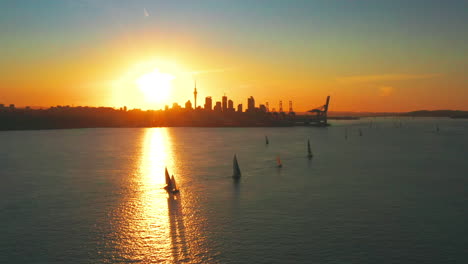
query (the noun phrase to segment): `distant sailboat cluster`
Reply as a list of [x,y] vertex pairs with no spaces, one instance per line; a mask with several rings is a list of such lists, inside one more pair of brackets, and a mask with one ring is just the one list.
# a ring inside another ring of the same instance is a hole
[[[179,189],[177,188],[176,181],[173,174],[171,177],[166,167],[165,169],[165,179],[166,185],[164,188],[170,195],[179,193]],[[233,161],[233,173],[232,177],[235,181],[240,179],[242,175],[236,154],[234,154]],[[312,151],[311,152],[310,140],[308,140],[307,143],[307,156],[310,160],[313,156]],[[279,155],[278,155],[276,160],[277,162],[277,168],[282,168],[283,166],[282,162]],[[265,136],[265,142],[267,146],[269,144],[269,140],[267,136]]]
[[[175,194],[179,193],[179,189],[177,188],[176,181],[173,174],[171,177],[166,167],[165,172],[165,178],[166,186],[163,188],[170,194]],[[242,175],[237,156],[237,154],[234,154],[233,161],[233,169],[232,178],[235,180],[239,180]],[[307,154],[306,156],[309,160],[313,158],[313,152],[312,154],[310,139],[307,139]],[[284,166],[279,154],[276,157],[276,167],[280,169]],[[344,139],[347,140],[350,134],[347,127],[345,127],[344,132]],[[265,141],[265,146],[268,146],[270,143],[269,137],[265,135],[264,139]],[[363,129],[357,128],[358,136],[363,137]],[[440,129],[438,124],[435,124],[435,132],[439,133]],[[371,121],[369,124],[369,127],[376,127],[378,126]],[[402,127],[402,122],[400,121],[397,127]]]
[[[232,177],[236,180],[240,179],[241,175],[241,173],[237,158],[237,156],[235,153],[233,160],[233,173]],[[310,145],[310,140],[308,140],[307,145],[307,156],[310,160],[313,156]],[[282,162],[279,155],[278,155],[276,159],[277,163],[277,168],[282,168],[283,166]],[[267,136],[265,136],[265,142],[267,146],[269,144],[269,140]]]

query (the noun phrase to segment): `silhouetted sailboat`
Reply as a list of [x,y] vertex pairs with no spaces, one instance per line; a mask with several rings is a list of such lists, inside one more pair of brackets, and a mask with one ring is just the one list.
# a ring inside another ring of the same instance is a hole
[[238,163],[236,155],[234,155],[233,162],[233,173],[232,177],[235,179],[239,179],[241,177],[241,173]]
[[168,172],[167,167],[165,169],[165,178],[166,186],[164,188],[169,191],[170,190],[172,189],[172,182],[170,176]]
[[174,176],[175,175],[172,175],[171,180],[171,185],[172,189],[171,192],[174,193],[178,193],[179,191],[179,189],[177,189],[176,182]]
[[269,140],[267,136],[265,136],[265,142],[267,146],[269,144]]
[[436,132],[438,133],[440,131],[439,126],[440,125],[436,124]]
[[307,156],[309,159],[313,157],[313,155],[311,151],[310,142],[310,140],[308,140],[307,145],[308,155]]
[[362,136],[363,134],[361,129],[359,129],[359,136]]
[[177,193],[180,191],[177,189],[175,180],[173,174],[171,178],[166,167],[165,172],[165,176],[166,186],[163,188],[169,193],[173,193],[171,194]]
[[277,156],[277,162],[278,166],[277,164],[278,168],[282,168],[282,164],[279,156]]

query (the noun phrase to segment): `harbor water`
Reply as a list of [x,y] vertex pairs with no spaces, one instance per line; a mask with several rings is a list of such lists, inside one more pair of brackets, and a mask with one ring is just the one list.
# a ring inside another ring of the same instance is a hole
[[[350,121],[334,121],[330,127],[236,128],[106,128],[0,132],[0,263],[468,263],[468,120],[418,118],[370,118]],[[180,195],[170,197],[163,188],[165,184],[164,167],[177,179]],[[232,180],[234,153],[243,176],[237,183]],[[309,160],[306,155],[308,138],[314,157]],[[276,167],[278,155],[283,168]],[[265,145],[265,135],[270,141]]]

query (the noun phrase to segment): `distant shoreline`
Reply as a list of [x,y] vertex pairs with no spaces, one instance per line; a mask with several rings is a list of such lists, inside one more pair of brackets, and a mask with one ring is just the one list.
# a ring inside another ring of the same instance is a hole
[[[8,129],[0,128],[0,132],[15,131],[42,131],[55,130],[78,129],[90,129],[113,128],[117,129],[124,128],[257,128],[264,127],[279,128],[296,127],[294,126],[277,126],[255,125],[244,126],[236,125],[231,125],[233,126],[225,125],[196,126],[176,125],[178,126],[173,125],[171,126],[81,126],[59,127],[55,127],[17,128]],[[329,120],[335,120],[346,121],[359,120],[362,118],[377,118],[402,117],[401,115],[399,116],[374,116],[352,117],[330,117]],[[458,117],[451,117],[437,116],[436,118],[441,118],[464,119],[468,119],[468,116]],[[435,117],[429,116],[404,116],[404,117],[427,118],[433,118]],[[318,127],[316,126],[310,126],[313,127]],[[330,124],[327,125],[330,126]]]
[[459,118],[468,118],[468,111],[454,110],[416,110],[418,111],[402,112],[328,112],[328,118],[331,119],[336,116],[341,117],[346,117],[350,116],[355,117],[436,117]]
[[136,109],[127,111],[122,109],[118,110],[111,108],[66,108],[54,108],[43,110],[24,109],[20,108],[0,111],[0,131],[25,130],[75,129],[82,128],[137,128],[160,127],[211,127],[215,128],[222,127],[279,127],[310,126],[325,127],[330,125],[325,120],[357,120],[361,118],[378,117],[416,117],[420,118],[429,117],[439,117],[459,119],[468,119],[468,111],[448,110],[440,110],[430,111],[424,110],[401,113],[382,113],[330,112],[328,116],[319,117],[305,114],[268,112],[226,112],[206,111],[199,109],[186,110],[182,109],[165,111],[161,110],[156,111],[150,110],[144,111]]

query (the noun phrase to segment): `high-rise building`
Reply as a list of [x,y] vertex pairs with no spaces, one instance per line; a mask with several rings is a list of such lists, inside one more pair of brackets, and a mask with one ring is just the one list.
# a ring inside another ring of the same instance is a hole
[[259,107],[259,110],[262,112],[267,112],[267,109],[265,105],[261,104]]
[[230,112],[234,112],[235,110],[233,105],[233,101],[232,100],[228,100],[228,111]]
[[185,109],[192,109],[192,105],[189,99],[185,104]]
[[204,109],[206,110],[210,110],[211,112],[212,108],[212,98],[209,96],[205,98],[205,102]]
[[214,107],[214,111],[216,111],[221,112],[222,110],[221,102],[217,101]]
[[237,108],[237,112],[243,112],[243,105],[242,104],[238,104]]
[[247,111],[253,111],[251,112],[255,111],[255,100],[252,95],[251,97],[250,95],[250,98],[248,98],[248,104]]
[[226,112],[228,107],[227,102],[228,98],[227,100],[227,96],[224,95],[222,98],[222,111],[225,112]]
[[173,110],[177,110],[181,109],[181,107],[178,103],[174,102],[172,108]]

